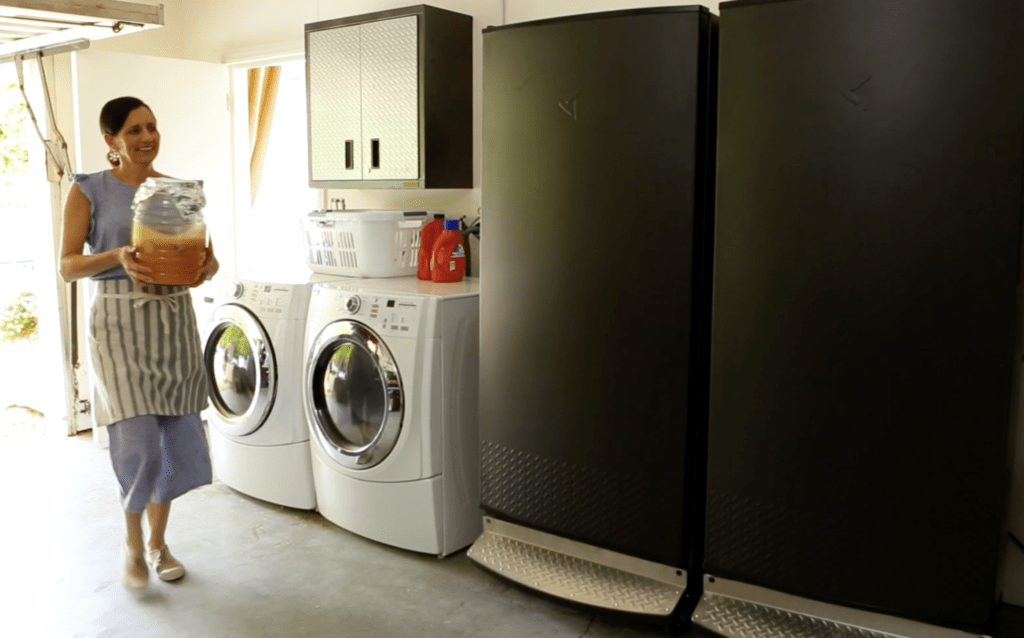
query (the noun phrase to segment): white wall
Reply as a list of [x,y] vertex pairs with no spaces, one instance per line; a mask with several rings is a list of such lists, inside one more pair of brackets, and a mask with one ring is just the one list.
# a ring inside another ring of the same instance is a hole
[[[105,103],[112,98],[124,95],[138,96],[153,108],[161,133],[161,149],[155,168],[164,174],[187,179],[203,179],[207,202],[204,214],[220,260],[230,263],[233,259],[231,242],[216,239],[232,234],[232,197],[227,104],[228,72],[222,65],[88,49],[72,54],[75,103],[75,167],[78,172],[93,172],[110,168],[106,160],[108,148],[99,129],[99,113]],[[193,89],[201,86],[206,96],[185,108],[178,108],[181,103],[193,99]]]
[[162,4],[164,8],[164,27],[133,33],[126,32],[115,37],[90,43],[90,49],[185,59],[204,59],[190,54],[195,35],[191,31],[189,16],[192,10],[184,7],[185,3],[193,0],[163,0],[159,2],[143,0],[125,0],[139,4]]
[[[415,3],[408,0],[163,0],[166,27],[96,42],[92,48],[141,54],[219,62],[229,61],[248,51],[303,51],[303,27],[306,23],[408,6]],[[509,23],[582,13],[677,4],[701,4],[718,13],[719,0],[702,0],[690,3],[652,0],[433,0],[427,4],[472,15],[476,18],[474,28],[478,35],[484,27],[502,23],[501,11],[504,6],[504,21]],[[154,0],[128,0],[144,4],[155,4]]]
[[[164,0],[165,28],[94,42],[93,49],[233,64],[250,62],[254,65],[274,60],[301,57],[304,53],[304,24],[413,5],[409,0]],[[482,30],[489,26],[583,13],[669,5],[662,0],[432,0],[428,4],[473,16],[474,114],[474,189],[436,191],[356,190],[330,190],[325,199],[342,198],[348,208],[412,208],[444,211],[450,217],[465,217],[469,222],[482,215],[480,183],[482,120]],[[247,212],[248,201],[236,201],[235,216],[240,221]],[[472,270],[478,274],[479,248],[474,241]],[[717,13],[718,0],[703,0],[694,4],[702,4]],[[245,270],[255,265],[239,262],[236,267]],[[240,246],[239,256],[246,252]]]

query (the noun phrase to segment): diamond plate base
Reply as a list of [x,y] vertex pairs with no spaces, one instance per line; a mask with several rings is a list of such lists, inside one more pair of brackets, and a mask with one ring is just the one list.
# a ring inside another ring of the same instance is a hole
[[692,622],[711,633],[728,638],[979,638],[979,635],[904,619],[827,604],[787,595],[762,588],[705,576],[704,593],[692,616]]
[[685,592],[686,571],[628,556],[491,518],[485,516],[483,533],[468,551],[468,556],[482,567],[526,587],[567,601],[616,612],[630,613],[669,618]]

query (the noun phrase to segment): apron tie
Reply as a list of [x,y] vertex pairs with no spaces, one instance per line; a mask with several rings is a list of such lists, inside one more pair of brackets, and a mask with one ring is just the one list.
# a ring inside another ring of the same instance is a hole
[[178,310],[178,297],[189,294],[187,289],[165,294],[156,294],[139,290],[133,290],[128,293],[99,293],[98,296],[108,298],[126,298],[132,302],[133,308],[139,309],[149,302],[154,301],[158,303],[160,320],[163,328],[163,332],[168,333],[170,329],[170,321],[169,310]]

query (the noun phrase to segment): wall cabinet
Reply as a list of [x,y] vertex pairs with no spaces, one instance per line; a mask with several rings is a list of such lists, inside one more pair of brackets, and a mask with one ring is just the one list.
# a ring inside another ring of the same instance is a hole
[[310,186],[314,188],[471,188],[473,179],[472,110],[472,17],[425,5],[312,23],[305,26]]

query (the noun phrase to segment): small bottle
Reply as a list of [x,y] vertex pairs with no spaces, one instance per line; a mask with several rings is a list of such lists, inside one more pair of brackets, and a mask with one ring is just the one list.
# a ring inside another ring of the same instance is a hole
[[465,271],[465,250],[463,244],[463,238],[459,220],[444,220],[444,230],[438,238],[434,246],[431,270],[432,282],[457,282],[463,279]]
[[431,281],[431,262],[433,254],[433,249],[437,239],[444,230],[444,215],[440,214],[435,214],[434,219],[426,224],[420,231],[420,242],[418,254],[418,259],[417,276],[419,280]]

